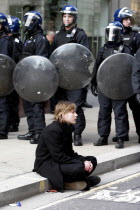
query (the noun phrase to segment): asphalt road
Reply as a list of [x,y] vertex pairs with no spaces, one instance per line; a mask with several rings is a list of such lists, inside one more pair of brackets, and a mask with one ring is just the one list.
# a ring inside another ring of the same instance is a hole
[[[53,193],[47,192],[30,198],[22,201],[20,201],[21,205],[20,209],[23,210],[50,210],[83,210],[81,209],[88,210],[127,210],[140,210],[140,163],[139,163],[120,169],[119,169],[106,174],[101,175],[102,182],[96,187],[90,189],[90,191],[83,192],[77,191],[66,191],[63,193]],[[19,208],[13,204],[1,208],[1,210],[11,210]]]
[[36,210],[42,210],[40,209],[49,210],[47,209],[56,210],[72,210],[70,209],[77,210],[83,209],[86,210],[98,210],[96,209],[103,210],[133,210],[139,210],[140,208],[140,172],[138,172],[138,173],[125,177],[98,187],[93,189],[86,193],[82,196],[75,196],[71,200],[71,198],[62,202],[57,203],[53,205],[51,205],[53,204],[47,205],[41,208],[37,208]]

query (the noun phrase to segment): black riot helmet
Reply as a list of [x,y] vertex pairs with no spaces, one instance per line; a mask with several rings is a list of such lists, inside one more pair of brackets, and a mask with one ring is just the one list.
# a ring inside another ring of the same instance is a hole
[[30,11],[26,13],[25,12],[24,19],[24,23],[25,21],[24,25],[26,29],[24,30],[27,31],[29,33],[31,33],[37,30],[37,29],[41,29],[42,19],[42,17],[40,13],[36,11]]
[[13,34],[20,34],[20,30],[22,26],[21,20],[17,17],[14,17],[10,15],[7,16],[7,17],[9,28],[9,32]]
[[73,16],[74,18],[73,19],[73,23],[72,23],[68,25],[65,24],[65,26],[69,26],[73,24],[76,24],[77,16],[78,12],[77,8],[72,5],[68,5],[64,6],[60,12],[62,13],[62,18],[64,14],[69,14]]
[[124,8],[118,9],[116,10],[114,14],[114,21],[118,21],[122,23],[123,19],[126,18],[132,18],[132,17],[135,12],[126,7],[122,7]]
[[116,21],[109,23],[109,24],[106,28],[105,30],[106,34],[107,41],[112,42],[116,42],[118,43],[122,41],[123,34],[124,32],[124,28],[122,24],[118,21]]
[[0,13],[0,19],[1,29],[0,30],[3,31],[8,32],[8,21],[6,15],[2,13]]

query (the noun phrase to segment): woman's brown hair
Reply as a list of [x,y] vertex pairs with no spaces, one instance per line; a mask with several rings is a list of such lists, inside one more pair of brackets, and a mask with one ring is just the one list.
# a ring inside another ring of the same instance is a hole
[[54,117],[55,120],[61,122],[61,123],[65,122],[62,116],[62,115],[67,113],[70,112],[75,111],[76,109],[76,105],[74,103],[67,101],[59,101],[57,105],[55,106]]

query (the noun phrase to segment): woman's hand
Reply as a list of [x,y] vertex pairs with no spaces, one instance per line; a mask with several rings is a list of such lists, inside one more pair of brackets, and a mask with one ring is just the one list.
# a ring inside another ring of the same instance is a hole
[[91,161],[85,161],[84,164],[85,167],[84,170],[90,173],[93,169],[93,165]]

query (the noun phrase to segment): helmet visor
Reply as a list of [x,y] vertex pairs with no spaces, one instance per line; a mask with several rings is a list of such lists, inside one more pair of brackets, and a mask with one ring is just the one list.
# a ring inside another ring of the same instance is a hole
[[11,27],[12,24],[12,19],[10,15],[7,16],[8,23]]
[[39,17],[33,13],[28,12],[28,13],[25,14],[24,19],[25,17],[25,21],[24,25],[25,27],[29,27],[30,25],[31,24],[35,22],[35,20],[39,19]]
[[120,31],[119,27],[107,27],[106,30],[106,34],[108,41],[117,41],[118,37],[121,36],[121,29]]
[[125,7],[123,8],[122,8],[118,14],[118,16],[119,18],[132,17],[135,12],[135,11],[128,9],[130,8]]
[[29,27],[31,24],[31,23],[35,22],[33,21],[34,17],[30,15],[26,17],[25,16],[25,21],[24,25],[25,27]]

